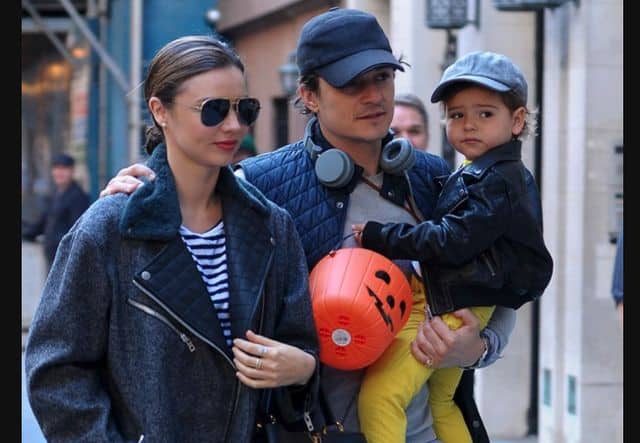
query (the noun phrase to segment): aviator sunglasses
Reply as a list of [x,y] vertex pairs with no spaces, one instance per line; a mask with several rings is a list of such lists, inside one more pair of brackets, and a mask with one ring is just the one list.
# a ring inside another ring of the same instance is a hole
[[211,98],[204,101],[198,106],[192,108],[201,112],[201,121],[203,125],[211,127],[220,124],[227,116],[232,106],[237,114],[239,122],[247,126],[252,125],[256,120],[258,116],[260,108],[259,100],[255,98],[238,98],[234,99],[224,98]]

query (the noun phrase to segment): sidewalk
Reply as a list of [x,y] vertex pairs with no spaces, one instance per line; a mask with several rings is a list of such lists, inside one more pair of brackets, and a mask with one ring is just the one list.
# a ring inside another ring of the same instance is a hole
[[538,437],[535,435],[531,436],[529,436],[520,438],[510,439],[495,439],[491,438],[491,443],[538,443]]
[[21,255],[22,272],[21,279],[22,285],[21,289],[22,315],[22,331],[27,331],[40,298],[42,288],[47,272],[47,267],[42,250],[42,245],[38,243],[23,241]]

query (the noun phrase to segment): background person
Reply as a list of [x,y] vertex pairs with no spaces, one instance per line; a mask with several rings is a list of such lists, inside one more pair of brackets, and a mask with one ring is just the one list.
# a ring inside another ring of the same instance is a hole
[[305,406],[315,402],[318,343],[313,322],[304,254],[290,215],[267,199],[251,185],[236,178],[229,166],[243,136],[258,116],[259,102],[248,96],[243,64],[236,53],[225,44],[209,36],[188,36],[169,42],[152,58],[144,84],[145,99],[154,123],[147,133],[148,165],[156,171],[156,178],[131,196],[121,194],[97,200],[62,240],[59,255],[50,272],[28,336],[25,355],[27,390],[32,409],[48,441],[144,442],[248,442],[252,440],[262,388],[277,388],[276,400],[302,418]]
[[48,268],[50,268],[54,260],[57,249],[61,239],[90,204],[89,196],[74,179],[75,167],[75,161],[73,157],[63,152],[52,157],[51,174],[55,189],[51,195],[47,197],[44,210],[39,219],[33,223],[23,223],[22,238],[28,241],[33,241],[42,234],[44,238],[44,252],[47,262]]
[[[383,146],[394,138],[389,129],[394,107],[394,71],[404,67],[392,52],[387,38],[374,16],[360,10],[334,8],[313,18],[303,25],[297,47],[297,61],[300,73],[297,101],[304,114],[313,114],[303,138],[295,143],[242,161],[236,172],[264,192],[266,196],[291,214],[302,241],[309,270],[333,248],[355,246],[353,239],[341,244],[346,234],[351,234],[351,225],[374,217],[380,220],[416,222],[416,212],[407,205],[415,199],[427,218],[435,204],[438,192],[432,178],[449,173],[446,162],[435,155],[415,150],[415,165],[399,176],[381,170],[380,157]],[[439,319],[421,324],[412,351],[421,362],[430,361],[434,367],[451,366],[484,367],[499,358],[515,325],[515,311],[508,309],[496,310],[487,328],[480,334],[478,319],[466,308],[454,312],[464,323],[458,330],[452,331]],[[357,394],[364,371],[341,371],[322,365],[321,376],[333,412],[350,432],[358,430],[357,409]],[[428,405],[428,392],[426,384],[407,407],[407,443],[437,442]],[[326,153],[353,161],[353,174],[346,185],[333,187],[316,175],[315,167],[318,157]],[[151,177],[153,172],[143,165],[135,164],[119,171],[102,192],[102,197],[117,192],[132,192],[144,182],[136,177]],[[472,387],[461,391],[458,405],[464,405],[465,418],[474,435],[474,442],[489,442],[475,404]],[[400,265],[409,273],[412,268],[408,262]],[[354,34],[367,38],[352,39]]]
[[416,95],[409,93],[403,93],[395,95],[393,118],[391,124],[391,129],[395,134],[396,137],[402,137],[408,139],[415,148],[426,151],[429,143],[428,115],[423,101]]

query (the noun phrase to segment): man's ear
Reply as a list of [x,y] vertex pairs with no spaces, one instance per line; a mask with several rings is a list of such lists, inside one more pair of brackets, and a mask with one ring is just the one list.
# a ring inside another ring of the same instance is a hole
[[304,104],[306,108],[315,113],[317,113],[318,107],[316,100],[316,93],[308,89],[301,85],[298,88],[298,94]]
[[152,96],[148,101],[148,107],[155,121],[161,126],[166,126],[166,109],[159,98]]

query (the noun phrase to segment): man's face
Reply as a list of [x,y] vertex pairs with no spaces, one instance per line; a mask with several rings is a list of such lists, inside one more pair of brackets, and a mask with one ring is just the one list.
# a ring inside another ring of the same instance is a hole
[[380,67],[367,72],[359,76],[342,88],[335,88],[320,77],[318,93],[311,92],[305,101],[306,106],[317,114],[324,135],[330,143],[337,147],[348,149],[352,146],[365,144],[379,147],[381,139],[387,134],[393,115],[394,81],[394,69],[390,67]]
[[63,188],[67,186],[71,183],[73,179],[74,167],[72,166],[56,165],[52,167],[52,178],[55,186],[59,188]]
[[426,150],[428,145],[428,132],[421,114],[413,107],[400,104],[395,104],[393,118],[391,124],[391,128],[394,132],[396,137],[402,137],[408,139],[416,149]]

